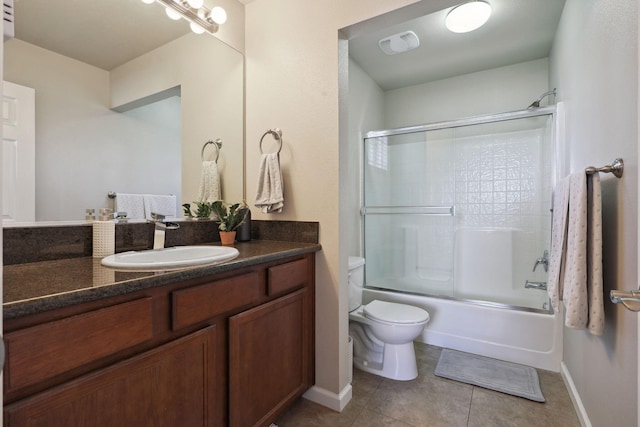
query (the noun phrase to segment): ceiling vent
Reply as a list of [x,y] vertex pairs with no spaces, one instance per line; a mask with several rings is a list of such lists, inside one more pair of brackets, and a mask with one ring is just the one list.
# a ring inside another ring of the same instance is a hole
[[407,31],[405,32],[399,33],[382,39],[378,41],[379,46],[384,53],[388,55],[393,55],[411,50],[417,48],[420,43],[416,34],[412,31]]
[[3,26],[4,33],[3,38],[5,42],[10,39],[14,38],[14,13],[13,0],[3,0],[3,17],[4,21]]

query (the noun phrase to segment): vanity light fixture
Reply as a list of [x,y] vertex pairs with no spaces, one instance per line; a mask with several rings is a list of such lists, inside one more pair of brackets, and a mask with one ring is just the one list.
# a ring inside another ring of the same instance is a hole
[[491,14],[491,6],[488,2],[480,0],[470,0],[453,8],[447,15],[445,22],[447,28],[454,33],[466,33],[478,29],[487,22]]
[[175,20],[183,18],[189,22],[191,30],[195,33],[200,34],[205,33],[214,34],[218,31],[219,25],[223,24],[227,20],[227,15],[225,11],[222,7],[217,6],[211,9],[204,6],[204,0],[141,0],[145,3],[150,4],[154,2],[159,3],[165,7],[165,11],[168,17]]

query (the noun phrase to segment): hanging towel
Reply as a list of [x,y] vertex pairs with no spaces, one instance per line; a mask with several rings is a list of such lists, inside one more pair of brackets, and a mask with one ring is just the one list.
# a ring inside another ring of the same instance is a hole
[[198,199],[199,202],[207,202],[211,203],[218,200],[221,200],[221,195],[220,182],[217,161],[202,161],[201,180],[199,188]]
[[570,328],[581,329],[586,327],[588,320],[587,275],[587,196],[586,177],[585,172],[570,175],[569,206],[567,221],[566,251],[562,294],[565,307],[565,325]]
[[145,214],[144,205],[143,194],[138,194],[116,193],[116,211],[121,212],[126,212],[129,219],[145,219]]
[[163,195],[143,194],[145,215],[146,219],[151,219],[151,213],[157,213],[169,218],[176,218],[177,200],[175,195]]
[[588,279],[587,283],[589,303],[589,322],[587,326],[590,332],[595,335],[602,335],[604,331],[604,294],[602,270],[602,213],[601,190],[600,178],[598,172],[588,176],[587,184],[588,186],[588,212],[587,210],[589,231],[587,237],[588,246],[587,251],[588,256],[587,260],[588,264],[587,275]]
[[278,153],[271,153],[262,155],[259,171],[259,178],[256,197],[255,206],[261,209],[263,213],[281,213],[284,204],[283,189],[283,182],[279,162],[279,157]]
[[553,211],[552,242],[548,283],[548,292],[554,310],[559,311],[559,301],[563,300],[565,307],[565,326],[576,329],[588,329],[592,334],[601,335],[604,329],[604,314],[602,276],[602,239],[600,182],[598,174],[588,175],[579,171],[560,181],[556,188]]
[[557,183],[554,194],[553,205],[552,235],[550,261],[547,283],[547,289],[551,304],[555,312],[560,312],[560,302],[562,299],[562,283],[565,249],[568,202],[570,178],[566,177]]

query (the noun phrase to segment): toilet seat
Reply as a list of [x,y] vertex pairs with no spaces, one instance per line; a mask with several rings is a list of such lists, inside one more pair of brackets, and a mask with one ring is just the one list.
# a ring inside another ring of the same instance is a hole
[[363,312],[366,317],[376,321],[392,324],[413,324],[426,323],[429,319],[429,313],[418,307],[402,304],[394,303],[383,301],[374,300],[363,307]]

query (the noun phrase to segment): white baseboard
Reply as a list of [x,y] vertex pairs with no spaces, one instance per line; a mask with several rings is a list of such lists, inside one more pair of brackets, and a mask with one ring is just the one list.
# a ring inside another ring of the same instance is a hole
[[348,384],[339,394],[333,393],[325,389],[315,386],[312,387],[303,394],[303,397],[311,401],[319,404],[335,411],[340,412],[343,410],[352,398],[352,389],[351,384]]
[[592,427],[592,425],[587,414],[579,394],[576,388],[570,373],[563,360],[561,363],[561,374],[566,387],[568,391],[574,407],[576,411],[579,421],[582,427]]

